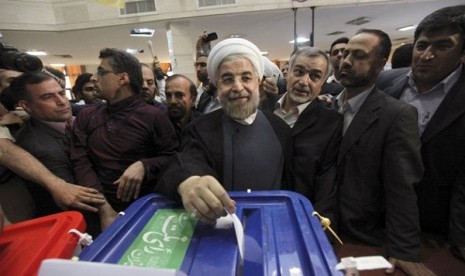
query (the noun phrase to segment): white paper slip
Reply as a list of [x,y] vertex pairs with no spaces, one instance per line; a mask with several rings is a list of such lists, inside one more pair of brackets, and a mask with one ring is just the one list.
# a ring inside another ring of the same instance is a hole
[[241,222],[235,213],[229,215],[233,218],[233,220],[236,236],[238,244],[241,261],[242,262],[244,258],[244,230]]
[[244,230],[241,222],[235,213],[229,214],[228,212],[228,216],[220,217],[216,222],[215,228],[220,229],[227,229],[233,227],[234,227],[240,255],[241,261],[243,260],[244,256]]
[[384,257],[380,256],[368,256],[366,257],[358,257],[356,258],[352,257],[342,258],[340,263],[336,265],[336,269],[339,270],[344,270],[348,267],[345,266],[349,264],[354,264],[356,269],[360,270],[387,269],[392,267],[392,266]]

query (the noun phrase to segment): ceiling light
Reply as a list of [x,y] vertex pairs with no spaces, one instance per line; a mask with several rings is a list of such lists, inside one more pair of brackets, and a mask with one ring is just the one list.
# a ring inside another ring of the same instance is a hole
[[154,29],[144,28],[135,28],[130,31],[130,36],[139,37],[151,37],[153,36],[155,31]]
[[406,31],[414,29],[416,29],[417,25],[408,25],[410,26],[406,26],[398,28],[395,30],[402,31]]
[[134,55],[135,54],[142,53],[145,51],[141,49],[142,50],[136,49],[131,49],[129,48],[125,50],[126,52]]
[[336,35],[337,35],[345,33],[344,31],[335,31],[333,32],[325,34],[329,36]]
[[266,56],[270,54],[269,53],[268,51],[263,51],[261,52],[262,56]]
[[371,18],[367,17],[360,17],[355,19],[354,19],[347,22],[346,23],[346,24],[353,25],[361,25],[367,23],[371,21]]
[[[302,37],[298,37],[297,39],[297,43],[304,43],[310,41],[310,39],[308,38]],[[294,40],[292,40],[290,41],[288,42],[292,44],[296,43],[294,41]]]
[[25,52],[28,54],[38,56],[45,56],[48,54],[44,51],[30,50]]
[[66,65],[64,64],[50,64],[50,66],[55,67],[63,67]]

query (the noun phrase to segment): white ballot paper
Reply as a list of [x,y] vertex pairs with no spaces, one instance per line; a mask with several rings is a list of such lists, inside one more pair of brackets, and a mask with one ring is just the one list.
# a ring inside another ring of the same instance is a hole
[[238,245],[241,261],[242,263],[244,256],[244,230],[241,222],[235,213],[230,214],[228,211],[228,215],[217,219],[216,225],[215,227],[219,229],[231,228],[232,225],[234,227]]
[[355,268],[358,270],[362,270],[385,269],[393,267],[384,257],[380,256],[369,256],[365,257],[355,257],[357,258],[351,257],[341,258],[341,262],[335,266],[337,270],[345,270],[348,268]]

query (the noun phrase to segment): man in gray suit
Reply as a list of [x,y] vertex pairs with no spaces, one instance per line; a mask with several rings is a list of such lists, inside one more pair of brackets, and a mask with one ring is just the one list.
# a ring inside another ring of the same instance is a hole
[[434,12],[423,19],[418,26],[415,32],[412,65],[411,69],[400,69],[383,72],[378,79],[378,87],[383,87],[386,93],[416,107],[419,114],[418,124],[420,129],[421,141],[421,153],[426,172],[416,188],[421,227],[424,234],[435,242],[429,244],[447,248],[448,243],[455,254],[465,260],[465,120],[465,70],[461,61],[465,56],[465,5],[460,6],[447,7]]
[[420,155],[420,143],[417,124],[417,112],[413,107],[389,97],[375,87],[375,81],[387,61],[391,47],[390,37],[380,30],[364,29],[351,38],[344,52],[340,70],[341,83],[345,88],[337,98],[335,105],[344,118],[343,137],[338,158],[339,212],[339,221],[340,231],[349,238],[383,249],[394,267],[399,267],[410,275],[431,275],[431,273],[422,263],[418,263],[420,259],[420,247],[418,213],[413,185],[420,181],[423,170]]

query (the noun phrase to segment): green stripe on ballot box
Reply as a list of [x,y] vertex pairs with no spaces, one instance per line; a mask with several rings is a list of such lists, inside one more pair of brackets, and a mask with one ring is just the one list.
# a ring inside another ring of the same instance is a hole
[[197,221],[196,219],[192,219],[189,213],[182,209],[158,209],[125,253],[118,263],[124,265],[144,267],[179,269],[181,266],[185,255],[193,234]]

